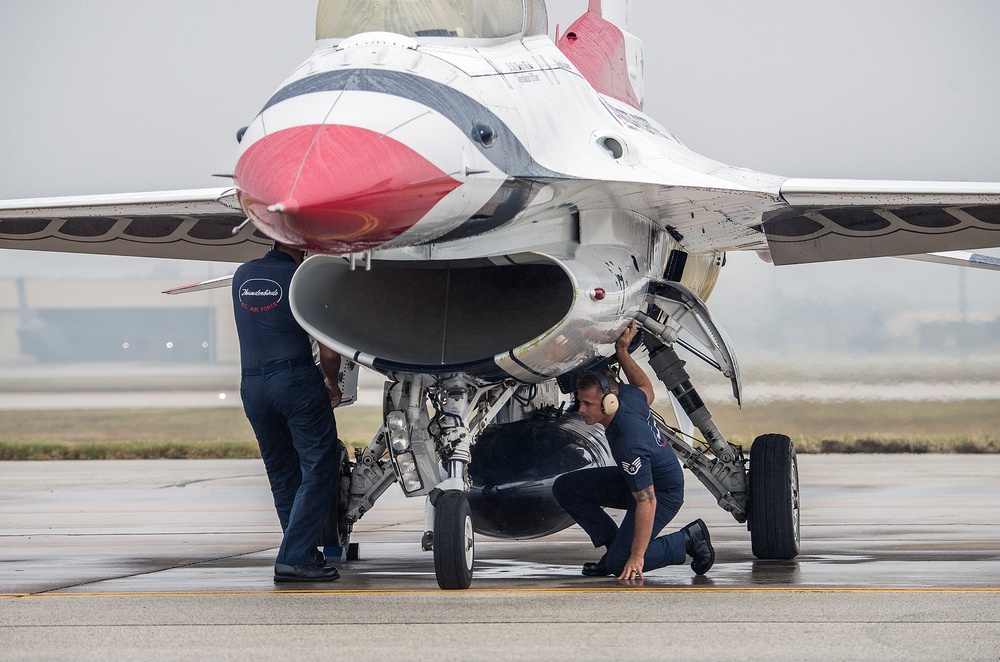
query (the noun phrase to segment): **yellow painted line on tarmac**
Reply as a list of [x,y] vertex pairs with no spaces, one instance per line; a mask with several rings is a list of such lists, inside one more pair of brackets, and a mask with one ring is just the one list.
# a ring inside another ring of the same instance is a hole
[[23,593],[0,594],[0,599],[146,598],[169,597],[255,597],[301,595],[424,595],[505,594],[516,595],[574,593],[604,593],[622,591],[653,593],[813,593],[880,594],[903,593],[926,594],[958,594],[967,593],[1000,594],[1000,587],[962,587],[944,588],[922,587],[633,587],[623,586],[619,587],[559,588],[497,588],[469,589],[458,591],[445,591],[438,589],[392,589],[305,590],[207,591],[149,592],[53,592],[34,594]]

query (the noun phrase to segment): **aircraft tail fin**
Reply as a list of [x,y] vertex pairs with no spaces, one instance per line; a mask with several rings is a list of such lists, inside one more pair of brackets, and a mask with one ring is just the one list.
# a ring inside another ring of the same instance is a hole
[[627,31],[630,12],[630,0],[589,0],[588,12],[596,15],[617,26],[623,31]]
[[644,93],[643,66],[643,42],[627,31],[629,11],[629,0],[590,0],[588,11],[573,23],[559,39],[557,45],[560,49],[597,91],[637,108],[642,109]]

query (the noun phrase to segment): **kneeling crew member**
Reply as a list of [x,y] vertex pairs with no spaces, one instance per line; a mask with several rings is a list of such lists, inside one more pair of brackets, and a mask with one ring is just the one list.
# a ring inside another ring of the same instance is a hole
[[304,255],[300,250],[275,242],[274,248],[263,257],[242,265],[234,274],[232,291],[241,356],[241,395],[245,411],[259,445],[283,534],[274,569],[274,582],[332,581],[340,578],[336,567],[328,567],[317,547],[339,478],[339,444],[333,409],[342,398],[338,383],[340,356],[320,343],[320,369],[314,363],[310,338],[293,317],[289,304],[289,284]]
[[[715,556],[707,527],[700,518],[675,532],[659,537],[659,532],[673,519],[683,503],[683,474],[675,453],[665,442],[648,407],[654,400],[653,388],[648,378],[627,351],[637,331],[634,320],[616,344],[617,360],[630,384],[618,384],[612,374],[607,372],[583,373],[576,382],[579,411],[588,425],[603,424],[616,466],[584,469],[563,475],[553,484],[553,494],[560,504],[589,535],[595,547],[605,546],[608,550],[597,563],[584,563],[583,574],[590,576],[616,575],[623,580],[642,579],[644,571],[684,563],[689,554],[692,558],[691,566],[696,574],[703,575],[713,565]],[[619,528],[603,508],[625,509],[626,514]]]

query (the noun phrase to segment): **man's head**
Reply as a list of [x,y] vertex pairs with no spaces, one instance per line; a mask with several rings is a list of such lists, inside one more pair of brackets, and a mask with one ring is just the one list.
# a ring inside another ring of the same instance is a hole
[[599,422],[606,427],[613,419],[618,406],[617,396],[618,384],[613,374],[606,371],[581,373],[577,379],[577,399],[580,414],[589,426]]
[[294,259],[296,263],[301,264],[305,256],[305,252],[297,248],[292,247],[275,240],[273,243],[273,249],[283,252],[289,255]]

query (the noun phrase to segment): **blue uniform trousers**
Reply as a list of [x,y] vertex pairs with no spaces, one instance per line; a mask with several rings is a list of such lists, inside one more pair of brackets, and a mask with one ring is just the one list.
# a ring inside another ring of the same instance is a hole
[[275,562],[293,565],[313,564],[313,555],[333,500],[339,476],[338,439],[335,420],[322,375],[315,365],[306,365],[277,370],[260,375],[243,375],[241,387],[244,410],[256,436],[271,488],[275,506],[284,535]]
[[[613,466],[583,469],[562,475],[553,483],[553,494],[558,502],[589,535],[595,547],[608,545],[607,568],[617,576],[621,573],[630,555],[634,532],[636,502],[626,485],[620,468]],[[673,519],[683,503],[683,487],[656,491],[656,511],[651,539],[645,553],[643,570],[647,571],[670,565],[683,564],[686,559],[686,544],[684,535],[680,530],[657,538],[661,530]],[[603,509],[612,508],[627,511],[620,527]]]

